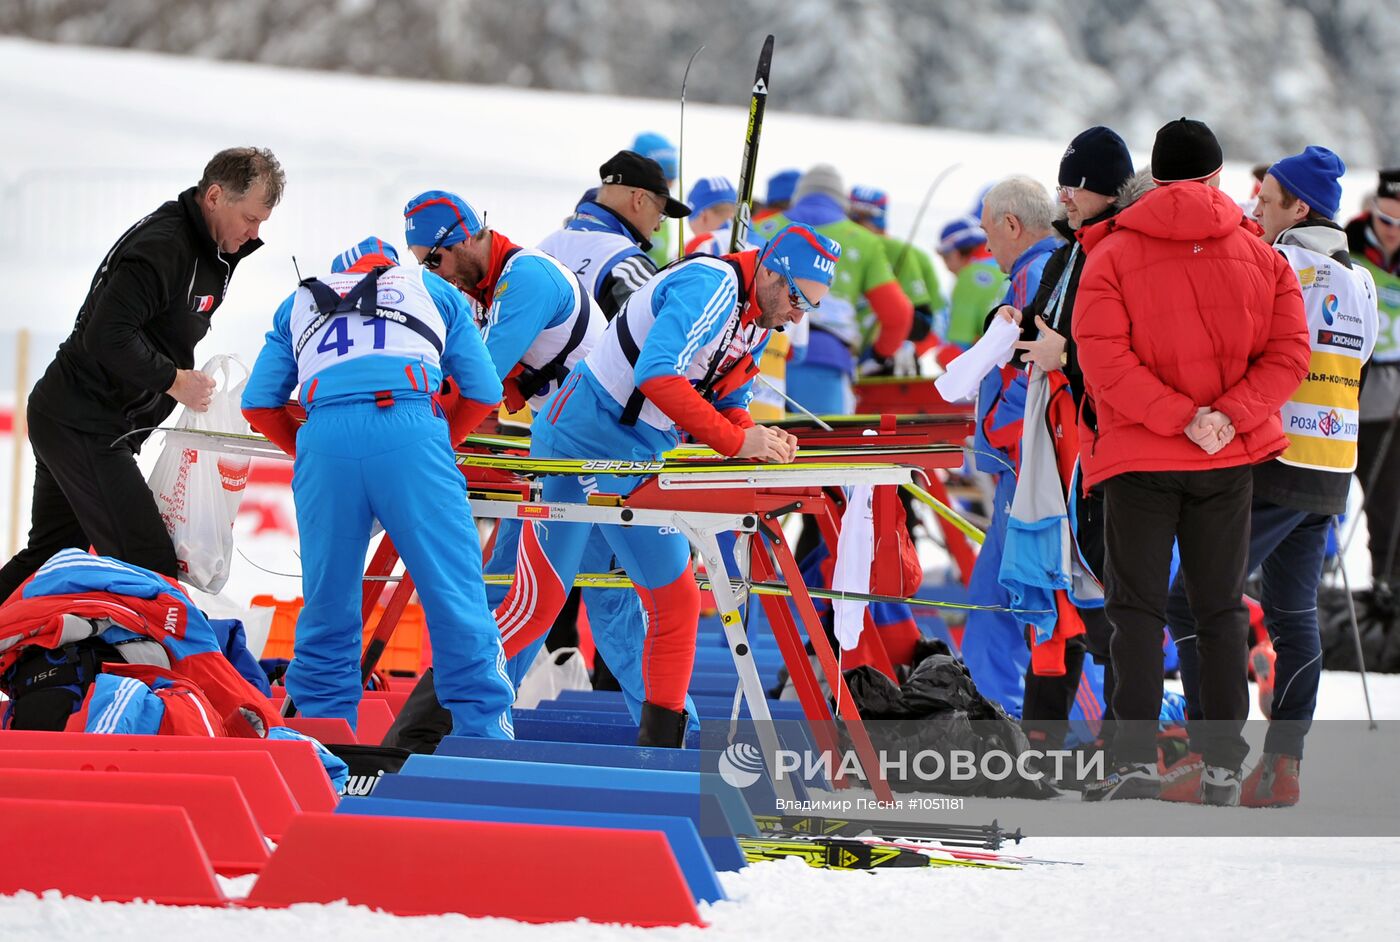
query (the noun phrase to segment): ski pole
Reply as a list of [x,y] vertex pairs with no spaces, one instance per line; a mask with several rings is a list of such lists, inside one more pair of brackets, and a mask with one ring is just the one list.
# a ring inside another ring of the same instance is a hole
[[784,399],[788,405],[792,406],[796,410],[815,422],[822,430],[830,432],[835,431],[830,425],[787,394],[784,390],[779,388],[760,373],[754,377],[770,390]]
[[[1348,607],[1348,611],[1358,662],[1358,666],[1368,718],[1368,730],[1373,731],[1378,728],[1374,718],[1364,660],[1364,652],[1353,598],[1345,565],[1340,567]],[[1334,533],[1339,532],[1339,525],[1335,515],[1332,520]]]
[[919,227],[933,195],[944,180],[954,171],[960,167],[960,163],[956,162],[943,169],[935,178],[928,189],[917,213],[908,238],[901,248],[900,253],[892,267],[892,271],[897,272],[902,264],[917,235]]
[[[692,53],[687,63],[683,76],[680,98],[680,116],[677,155],[677,198],[684,200],[683,171],[684,137],[684,116],[686,97],[686,89],[691,68],[696,58],[705,47],[704,43]],[[676,261],[683,256],[686,242],[683,226],[681,228],[681,238],[677,241]],[[666,225],[673,225],[672,221],[668,220]],[[674,221],[675,225],[680,226],[679,221]]]

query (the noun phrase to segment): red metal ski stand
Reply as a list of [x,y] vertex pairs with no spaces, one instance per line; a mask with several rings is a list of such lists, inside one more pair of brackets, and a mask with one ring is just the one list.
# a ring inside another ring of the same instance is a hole
[[[893,793],[884,778],[873,745],[848,688],[782,529],[774,521],[762,519],[759,527],[786,584],[830,688],[837,699],[837,707],[871,788],[881,801],[894,801]],[[809,698],[816,691],[815,703],[803,701],[804,711],[816,729],[833,721],[829,708],[819,692],[817,681],[785,606],[780,606],[784,610],[773,624],[783,628],[775,630],[775,635],[787,634],[788,644],[778,638],[790,676],[806,675],[798,689],[800,697],[805,686]],[[776,576],[764,552],[752,553],[757,577],[765,581]],[[794,654],[788,654],[794,640],[798,640]],[[831,512],[827,507],[824,513],[817,513],[819,520]],[[769,607],[770,621],[774,607]]]

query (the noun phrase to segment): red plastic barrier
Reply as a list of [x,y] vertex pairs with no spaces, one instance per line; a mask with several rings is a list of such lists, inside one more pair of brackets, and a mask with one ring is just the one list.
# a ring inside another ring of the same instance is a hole
[[140,898],[165,904],[223,906],[227,901],[217,884],[208,858],[195,833],[187,813],[180,807],[77,802],[0,797],[0,815],[8,848],[0,872],[0,894],[57,890],[68,895],[124,902]]
[[99,773],[135,772],[205,774],[228,777],[237,781],[262,832],[274,840],[280,840],[288,825],[300,810],[269,755],[253,752],[165,752],[41,750],[0,750],[0,768],[27,768],[71,770]]
[[325,744],[335,744],[356,745],[359,741],[347,722],[340,718],[315,718],[299,716],[285,719],[284,722],[292,729],[312,737]]
[[238,783],[229,777],[208,775],[128,772],[102,776],[82,771],[39,769],[0,769],[0,794],[7,798],[26,798],[152,806],[179,806],[188,813],[191,823],[215,870],[228,877],[260,871],[268,859],[267,845]]
[[[401,710],[411,692],[413,684],[406,682],[402,688],[397,687],[392,690],[366,690],[362,692],[362,703],[374,700],[385,701],[394,717]],[[280,705],[287,695],[285,687],[273,687],[272,701]],[[369,741],[361,737],[364,742]]]
[[337,807],[338,799],[312,744],[304,741],[180,736],[152,736],[33,731],[0,731],[0,749],[99,750],[130,749],[134,751],[227,752],[259,751],[267,753],[277,766],[301,809],[305,811],[332,811]]
[[570,921],[581,917],[597,922],[645,926],[701,924],[693,899],[664,836],[659,832],[345,815],[304,814],[296,819],[245,902],[251,906],[281,907],[300,902],[329,902],[342,899],[405,916],[455,912],[471,916],[496,916],[532,922]]
[[396,717],[403,707],[415,685],[414,683],[405,683],[401,686],[396,686],[394,690],[372,691],[366,691],[364,695],[366,699],[374,698],[383,701],[389,708],[392,714]]
[[356,737],[360,743],[368,745],[379,745],[393,723],[395,716],[386,701],[379,699],[365,699],[359,704]]

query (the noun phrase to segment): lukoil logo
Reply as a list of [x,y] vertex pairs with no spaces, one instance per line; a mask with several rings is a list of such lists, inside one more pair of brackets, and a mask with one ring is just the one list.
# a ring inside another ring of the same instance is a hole
[[1339,302],[1336,294],[1328,294],[1323,302],[1322,312],[1325,322],[1330,326],[1333,324],[1339,309]]
[[722,779],[733,787],[741,789],[746,788],[757,782],[765,770],[762,755],[758,748],[751,743],[737,742],[729,745],[720,756],[718,760],[718,771]]

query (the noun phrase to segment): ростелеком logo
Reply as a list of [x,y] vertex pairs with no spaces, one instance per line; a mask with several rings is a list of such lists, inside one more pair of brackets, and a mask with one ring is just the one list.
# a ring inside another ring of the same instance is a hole
[[1339,309],[1338,297],[1334,294],[1328,294],[1324,300],[1322,311],[1325,322],[1330,326],[1333,324]]

